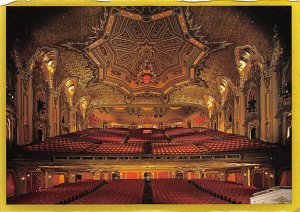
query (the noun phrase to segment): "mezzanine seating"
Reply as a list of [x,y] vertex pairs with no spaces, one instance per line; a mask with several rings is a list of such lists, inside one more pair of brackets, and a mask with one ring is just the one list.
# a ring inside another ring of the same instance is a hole
[[200,154],[205,152],[207,151],[203,148],[199,148],[195,145],[191,144],[177,143],[152,143],[152,154],[157,155],[162,155],[167,154],[165,155],[174,154]]
[[251,186],[245,186],[233,183],[224,182],[220,181],[216,181],[201,179],[197,179],[199,180],[193,180],[194,183],[200,187],[203,191],[208,192],[227,200],[228,201],[232,201],[236,203],[250,204],[250,198],[253,194],[254,193],[259,191],[259,189],[255,187]]
[[99,145],[91,151],[89,151],[90,153],[97,154],[140,154],[144,152],[143,144],[141,143],[120,143],[122,144],[116,143],[104,143],[100,145]]
[[223,140],[211,140],[203,142],[203,146],[207,148],[212,152],[216,152],[239,151],[243,151],[258,150],[262,150],[276,148],[279,146],[275,144],[266,143],[261,141],[252,140],[243,138],[242,139],[238,138],[231,138],[233,139]]
[[153,202],[155,204],[228,204],[228,202],[215,197],[198,189],[192,185],[185,180],[171,179],[157,179],[152,180]]
[[161,130],[153,129],[150,130],[153,132],[149,133],[143,133],[144,130],[134,130],[128,140],[129,143],[140,142],[145,142],[149,141],[154,142],[168,142],[164,135],[163,134]]
[[168,128],[170,129],[165,129],[165,135],[171,138],[174,138],[175,137],[187,135],[194,132],[193,129],[187,128]]
[[52,204],[65,203],[71,201],[80,197],[99,188],[104,182],[105,181],[101,181],[94,180],[90,181],[86,181],[74,183],[66,183],[55,186],[51,188],[43,189],[38,190],[38,191],[26,194],[12,201],[13,204]]
[[[156,155],[171,154],[192,154],[219,153],[239,151],[252,151],[256,150],[261,151],[276,149],[280,145],[265,142],[257,140],[249,139],[239,135],[230,134],[208,129],[201,129],[201,132],[195,132],[191,129],[181,128],[170,129],[166,130],[166,133],[171,132],[174,136],[167,140],[161,130],[151,128],[150,133],[144,133],[145,129],[132,130],[129,134],[129,129],[108,128],[104,130],[96,129],[89,129],[60,136],[56,136],[51,138],[47,138],[46,142],[34,143],[24,146],[23,149],[25,152],[58,153],[78,153],[109,154],[140,154],[144,153],[143,146],[147,142],[151,143],[152,151],[146,151],[145,153],[151,153]],[[100,145],[100,144],[108,143],[105,145]],[[130,134],[129,140],[127,139]]]
[[93,142],[97,141],[102,142],[115,142],[120,143],[124,141],[126,137],[126,134],[116,134],[108,133],[104,131],[100,131],[102,132],[92,133],[90,134],[81,138],[81,141],[89,141]]
[[172,141],[179,141],[183,142],[188,141],[202,141],[209,140],[213,139],[213,137],[202,133],[192,132],[194,133],[191,133],[187,135],[185,134],[181,136],[177,136],[172,138]]
[[24,147],[23,149],[26,151],[32,152],[49,153],[82,153],[86,151],[92,144],[93,143],[85,142],[75,142],[63,140],[55,140],[51,141],[48,141],[40,143],[34,143]]
[[141,204],[143,200],[144,186],[144,180],[114,180],[103,186],[99,189],[92,193],[70,203],[73,204]]

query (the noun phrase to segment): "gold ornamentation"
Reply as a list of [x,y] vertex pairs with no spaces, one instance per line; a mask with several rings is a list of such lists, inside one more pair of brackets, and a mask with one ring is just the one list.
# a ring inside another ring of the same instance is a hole
[[105,34],[109,34],[111,31],[114,21],[115,18],[112,14],[109,18],[105,31]]
[[187,33],[187,25],[186,25],[184,16],[180,14],[179,16],[178,14],[178,19],[183,32],[186,33]]
[[173,12],[172,10],[166,10],[168,11],[164,11],[164,12],[153,15],[151,17],[152,20],[157,20],[171,15]]
[[131,13],[127,11],[123,10],[121,10],[120,12],[120,16],[121,14],[122,16],[130,18],[136,20],[141,20],[142,18],[142,16],[137,14]]
[[193,38],[190,38],[190,42],[192,43],[198,47],[202,49],[204,49],[205,46],[200,42]]

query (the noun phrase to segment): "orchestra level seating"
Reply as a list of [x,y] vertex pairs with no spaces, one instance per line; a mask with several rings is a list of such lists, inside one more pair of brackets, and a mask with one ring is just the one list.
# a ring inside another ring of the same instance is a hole
[[110,182],[94,192],[79,199],[72,202],[71,204],[141,204],[143,199],[144,187],[144,181],[142,180],[115,180]]
[[199,180],[193,180],[193,184],[194,183],[199,186],[200,189],[206,192],[212,193],[213,194],[224,199],[238,203],[249,204],[250,202],[250,197],[255,193],[259,191],[259,189],[255,187],[251,186],[244,186],[239,184],[226,182],[219,181],[215,181],[202,179],[197,179]]
[[186,180],[170,179],[160,179],[156,180],[152,180],[153,202],[155,204],[229,204],[224,200],[220,199],[198,189],[191,184],[189,184]]
[[49,188],[41,189],[35,192],[28,193],[18,198],[13,200],[8,203],[17,204],[60,204],[67,203],[83,196],[99,188],[104,182],[105,181],[92,180],[90,181],[85,181],[74,183],[66,183],[55,186],[51,188]]

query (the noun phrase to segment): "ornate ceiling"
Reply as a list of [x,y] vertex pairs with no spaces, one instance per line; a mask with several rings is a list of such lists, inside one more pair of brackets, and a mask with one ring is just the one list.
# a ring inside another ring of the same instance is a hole
[[188,13],[184,13],[183,8],[167,8],[163,11],[159,10],[149,10],[148,14],[132,8],[133,12],[126,8],[113,7],[106,13],[101,32],[89,37],[83,42],[66,42],[61,45],[72,51],[80,52],[90,65],[97,73],[97,79],[93,79],[91,85],[104,84],[118,87],[126,96],[125,103],[129,103],[138,96],[145,96],[151,98],[160,97],[164,103],[169,103],[169,93],[179,86],[195,83],[201,86],[208,87],[207,82],[201,78],[201,71],[199,67],[203,66],[206,57],[212,52],[225,48],[232,43],[224,41],[210,41],[200,34],[197,27],[193,26]]
[[77,78],[77,87],[73,97],[73,103],[78,106],[83,97],[89,98],[87,110],[115,105],[121,105],[127,107],[143,105],[155,105],[176,106],[180,105],[206,107],[207,103],[204,97],[211,96],[219,105],[222,98],[220,94],[218,79],[226,77],[234,84],[239,80],[239,74],[235,61],[234,48],[247,45],[255,46],[266,62],[271,60],[273,48],[272,39],[272,26],[266,23],[274,18],[259,22],[255,19],[261,11],[255,8],[251,8],[252,13],[244,13],[249,9],[234,7],[143,7],[81,7],[47,8],[48,13],[41,16],[39,23],[33,19],[34,15],[43,8],[29,8],[25,11],[14,8],[18,15],[14,15],[14,30],[24,26],[25,31],[21,31],[15,37],[11,37],[18,47],[24,70],[37,49],[45,46],[57,49],[59,54],[56,69],[53,78],[54,87],[58,88],[66,79]]
[[97,65],[99,69],[99,78],[106,82],[119,85],[127,92],[131,94],[147,93],[155,93],[159,95],[168,91],[169,88],[179,83],[188,83],[194,79],[194,67],[206,53],[208,48],[189,34],[188,29],[184,15],[180,9],[166,11],[148,16],[132,13],[125,10],[113,8],[111,11],[106,24],[105,33],[101,38],[96,40],[84,49],[88,55]]

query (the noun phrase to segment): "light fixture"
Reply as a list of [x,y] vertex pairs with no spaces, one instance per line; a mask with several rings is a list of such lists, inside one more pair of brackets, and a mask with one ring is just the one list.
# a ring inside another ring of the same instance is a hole
[[268,172],[265,172],[265,175],[268,175]]
[[27,177],[30,177],[30,174],[27,174]]
[[21,180],[24,181],[25,181],[25,177],[21,177]]
[[239,71],[241,71],[245,68],[247,64],[244,60],[240,60],[239,63]]
[[53,60],[50,60],[48,63],[49,67],[50,66],[53,64]]

